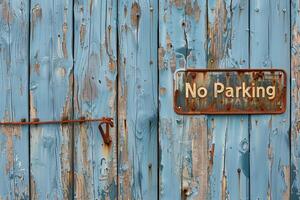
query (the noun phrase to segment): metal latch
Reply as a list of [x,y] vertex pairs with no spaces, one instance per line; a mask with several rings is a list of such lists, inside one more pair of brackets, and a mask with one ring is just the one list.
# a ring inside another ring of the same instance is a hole
[[[40,121],[39,118],[35,118],[31,120],[33,121],[26,121],[26,119],[21,119],[21,121],[19,122],[0,122],[0,126],[7,125],[14,126],[19,125],[23,126],[24,125],[32,125],[51,124],[64,124],[77,123],[94,122],[98,122],[100,123],[98,127],[101,135],[105,144],[110,144],[112,140],[110,135],[109,132],[110,127],[114,127],[113,118],[109,118],[105,117],[101,118],[87,119],[84,117],[80,117],[79,119],[71,120],[64,118],[61,120],[44,121]],[[106,124],[106,130],[105,133],[102,127],[103,124]]]

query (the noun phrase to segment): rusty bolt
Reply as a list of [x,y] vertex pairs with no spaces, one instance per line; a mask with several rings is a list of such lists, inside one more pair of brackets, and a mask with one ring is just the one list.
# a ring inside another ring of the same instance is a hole
[[39,122],[41,120],[38,118],[33,118],[32,121],[35,122]]
[[212,59],[210,59],[210,63],[213,63],[215,61]]
[[196,77],[196,73],[192,72],[191,75],[192,79],[195,79]]
[[111,29],[111,25],[108,25],[108,29],[110,30]]
[[82,116],[78,119],[84,121],[86,118],[83,116]]

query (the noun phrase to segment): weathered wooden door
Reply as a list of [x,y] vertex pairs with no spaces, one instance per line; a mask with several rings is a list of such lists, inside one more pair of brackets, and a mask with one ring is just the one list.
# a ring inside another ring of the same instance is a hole
[[[109,131],[112,141],[109,145],[105,143],[95,122],[28,125],[0,125],[0,199],[187,199],[300,199],[300,138],[299,133],[300,99],[300,2],[295,0],[103,0],[0,0],[0,122],[39,121],[110,117],[115,121]],[[186,116],[175,114],[173,107],[173,80],[175,70],[188,68],[283,69],[288,74],[287,109],[283,115],[200,115]]]

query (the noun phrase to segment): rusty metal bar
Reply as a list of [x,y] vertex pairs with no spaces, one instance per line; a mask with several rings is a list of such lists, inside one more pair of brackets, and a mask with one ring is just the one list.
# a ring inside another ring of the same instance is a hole
[[26,121],[26,119],[21,119],[21,121],[19,122],[0,122],[0,125],[33,125],[50,124],[60,124],[77,123],[94,122],[111,123],[113,119],[111,118],[105,118],[107,117],[92,119],[87,119],[83,117],[79,118],[81,119],[70,120],[66,119],[59,120],[45,121],[40,121],[39,118],[37,118],[31,119],[34,121]]
[[[72,124],[77,123],[94,122],[98,122],[100,123],[98,127],[102,137],[105,144],[110,144],[112,140],[111,141],[111,137],[109,133],[109,129],[110,127],[114,127],[113,118],[101,117],[103,118],[86,119],[85,117],[81,117],[81,118],[73,120],[65,119],[60,120],[44,121],[40,121],[40,119],[39,118],[35,118],[31,120],[33,121],[26,121],[26,119],[21,119],[21,121],[19,122],[0,122],[0,126],[16,126],[31,125],[35,125],[54,124]],[[103,124],[106,124],[106,130],[105,133],[102,127]]]

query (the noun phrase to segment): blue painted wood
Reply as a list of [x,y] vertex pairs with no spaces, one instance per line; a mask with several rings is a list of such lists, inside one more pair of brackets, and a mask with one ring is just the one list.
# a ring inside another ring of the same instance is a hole
[[300,2],[295,0],[291,1],[291,37],[292,35],[291,42],[291,101],[291,165],[290,163],[291,177],[290,183],[291,191],[291,199],[300,199],[300,133],[300,128],[299,124],[300,118],[300,100],[299,102],[300,94],[299,90],[300,86],[300,39],[299,41],[300,31]]
[[159,195],[160,199],[205,199],[207,195],[208,187],[207,125],[205,116],[187,116],[185,117],[175,114],[173,108],[173,74],[176,69],[191,67],[206,68],[206,5],[205,1],[189,0],[187,1],[160,1],[159,9],[159,56],[158,60],[159,64],[159,104],[160,102],[159,119],[160,123],[159,128],[160,161],[159,168],[159,187],[160,191]]
[[[254,199],[290,199],[290,142],[289,138],[290,128],[290,88],[288,84],[287,92],[287,109],[285,113],[281,115],[271,115],[251,116],[250,143],[250,187],[251,185],[250,197]],[[263,0],[250,1],[250,31],[251,35],[250,42],[250,66],[258,68],[280,68],[285,70],[288,76],[287,84],[290,82],[290,1],[286,0]]]
[[[0,199],[29,199],[29,187],[32,199],[228,199],[300,199],[299,158],[299,69],[299,2],[295,0],[235,0],[201,0],[147,1],[121,0],[117,1],[83,0],[44,1],[40,0],[0,0],[0,111],[0,120],[5,121],[18,121],[22,118],[39,118],[43,120],[86,117],[91,119],[109,115],[115,119],[116,127],[109,130],[113,140],[110,145],[104,144],[96,123],[75,125],[46,125],[26,127],[0,127]],[[223,116],[180,116],[173,112],[173,73],[180,68],[249,68],[282,68],[287,72],[289,80],[291,74],[291,92],[288,86],[287,112],[281,115]]]
[[157,35],[158,19],[158,1],[154,0],[147,1],[119,0],[118,10],[119,48],[119,72],[118,103],[118,153],[119,199],[156,199],[158,195],[158,182],[157,177],[158,161],[157,157],[158,153],[157,143],[158,137],[158,111],[157,84],[158,77],[157,70],[157,47],[158,39]]
[[[31,0],[31,9],[30,58],[30,119],[37,118],[41,120],[55,120],[68,117],[72,117],[73,74],[72,41],[72,0],[55,0],[53,1]],[[31,197],[33,199],[68,199],[72,197],[72,129],[72,125],[52,125],[30,126],[30,133]]]
[[[28,54],[29,19],[29,2],[21,0],[4,0],[0,2],[0,76],[0,117],[1,121],[9,121],[14,120],[18,121],[22,118],[28,118],[28,60],[29,52]],[[29,199],[29,143],[28,128],[16,126],[12,127],[6,127],[2,126],[0,129],[0,199]]]
[[[211,163],[210,168],[209,199],[249,199],[249,147],[248,124],[248,115],[238,116],[209,116],[208,121],[208,132],[211,134],[209,143],[210,161]],[[249,1],[243,0],[236,1],[224,0],[208,0],[208,67],[213,69],[218,68],[248,68],[249,62],[249,51],[248,44],[249,38],[248,25],[249,18],[248,14],[249,6]]]
[[[83,116],[87,118],[99,118],[104,116],[113,117],[116,123],[116,104],[117,100],[116,95],[117,82],[116,78],[117,68],[117,40],[116,36],[117,8],[117,2],[113,0],[106,1],[88,0],[79,0],[74,2],[74,15],[75,19],[74,40],[74,58],[75,62],[74,69],[75,78],[74,87],[74,110],[75,119]],[[110,128],[110,134],[112,138],[112,143],[108,145],[104,143],[98,129],[98,123],[92,123],[90,124],[83,124],[75,126],[74,132],[75,136],[74,152],[75,156],[74,161],[75,190],[74,195],[74,199],[117,199],[117,141],[116,128]]]

